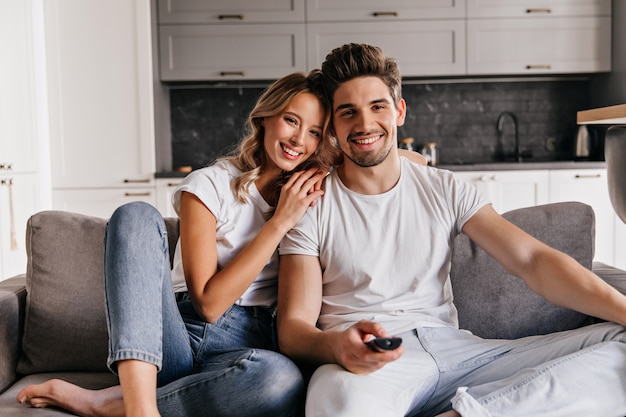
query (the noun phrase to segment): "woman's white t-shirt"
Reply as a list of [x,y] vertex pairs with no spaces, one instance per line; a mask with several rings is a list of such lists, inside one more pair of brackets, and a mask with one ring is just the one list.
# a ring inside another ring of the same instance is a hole
[[[254,184],[249,188],[250,195],[247,203],[241,203],[236,199],[230,184],[242,172],[231,163],[225,160],[221,160],[209,167],[199,169],[189,174],[176,189],[172,197],[172,202],[175,210],[179,215],[182,192],[188,192],[194,194],[212,212],[216,219],[216,227],[218,271],[226,265],[255,237],[266,222],[266,215],[271,208],[263,198]],[[276,305],[277,290],[278,254],[276,251],[259,275],[236,303],[243,306],[262,306],[268,307]],[[184,277],[180,245],[179,240],[175,252],[172,273],[172,279],[175,292],[187,290]]]

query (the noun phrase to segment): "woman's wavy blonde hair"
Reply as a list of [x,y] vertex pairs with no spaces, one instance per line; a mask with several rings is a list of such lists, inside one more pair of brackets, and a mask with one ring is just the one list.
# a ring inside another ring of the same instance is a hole
[[[239,202],[245,203],[249,194],[249,187],[260,175],[269,163],[264,146],[264,128],[261,123],[264,118],[274,116],[283,112],[293,98],[302,93],[310,93],[316,96],[320,101],[324,110],[325,114],[322,138],[324,139],[330,116],[330,106],[324,88],[319,70],[313,70],[308,75],[303,73],[293,73],[278,80],[269,86],[262,94],[248,117],[246,127],[247,133],[239,145],[237,154],[225,158],[243,172],[233,182],[231,186]],[[294,171],[286,173],[277,180],[275,195],[273,199],[274,205],[277,200],[281,187],[293,172],[316,166],[323,170],[328,169],[334,164],[338,157],[336,149],[329,145],[327,140],[322,139],[317,150],[310,158],[298,166]]]

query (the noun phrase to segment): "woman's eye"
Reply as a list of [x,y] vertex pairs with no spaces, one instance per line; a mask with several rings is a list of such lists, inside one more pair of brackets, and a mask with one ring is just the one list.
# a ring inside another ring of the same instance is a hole
[[297,124],[297,120],[293,118],[289,117],[285,117],[284,119],[289,123],[293,124]]
[[311,135],[316,136],[314,137],[320,138],[321,136],[321,132],[317,131],[310,131]]

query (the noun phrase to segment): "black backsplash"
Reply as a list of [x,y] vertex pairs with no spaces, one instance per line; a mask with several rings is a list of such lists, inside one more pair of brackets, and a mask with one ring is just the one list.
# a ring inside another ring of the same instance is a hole
[[[417,149],[425,142],[437,142],[440,164],[469,163],[499,161],[514,150],[514,127],[509,118],[505,123],[503,135],[498,135],[495,122],[502,111],[513,112],[518,119],[521,151],[532,154],[532,160],[568,160],[573,158],[574,139],[576,132],[576,111],[589,108],[589,79],[573,78],[540,81],[532,80],[494,81],[483,82],[471,81],[431,82],[407,82],[403,87],[403,95],[408,107],[406,122],[399,130],[399,138],[414,136]],[[203,166],[232,149],[244,134],[244,122],[255,101],[264,88],[260,85],[245,86],[178,86],[170,89],[173,167],[189,165],[195,168]],[[592,154],[592,159],[599,159],[602,155]]]

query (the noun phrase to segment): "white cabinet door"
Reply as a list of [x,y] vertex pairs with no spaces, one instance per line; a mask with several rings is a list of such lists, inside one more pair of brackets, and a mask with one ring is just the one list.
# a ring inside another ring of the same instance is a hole
[[156,195],[157,199],[156,206],[160,212],[162,216],[167,217],[178,217],[172,205],[171,198],[173,193],[176,188],[180,183],[183,179],[170,178],[157,179],[156,182],[157,185],[156,190]]
[[96,217],[109,218],[116,209],[123,204],[135,201],[142,201],[150,204],[156,207],[155,187],[150,188],[122,189],[112,189],[108,188],[98,189],[91,189],[53,190],[53,202],[55,209],[60,210],[74,212]]
[[304,0],[256,0],[252,2],[244,0],[158,0],[159,23],[210,23],[219,24],[242,23],[257,23],[264,22],[268,23],[281,22],[304,22]]
[[521,17],[530,18],[538,16],[580,16],[611,15],[611,0],[508,0],[504,1],[500,0],[467,0],[467,15],[469,18],[476,17]]
[[35,89],[33,72],[34,64],[32,41],[33,33],[31,16],[32,12],[29,1],[20,0],[0,1],[0,71],[0,175],[7,172],[33,172],[37,170],[37,160],[35,110]]
[[612,208],[608,192],[606,173],[606,169],[591,169],[587,170],[551,170],[550,175],[550,202],[579,201],[591,206],[594,210],[596,235],[595,242],[595,255],[594,260],[613,265],[615,259],[614,246],[615,238],[616,216]]
[[333,49],[347,43],[367,43],[381,47],[387,54],[396,58],[403,76],[463,75],[465,71],[465,20],[434,20],[415,22],[374,22],[365,24],[356,22],[334,23],[312,23],[307,25],[308,59],[308,69],[319,68],[327,54]]
[[26,226],[28,218],[37,211],[40,205],[38,187],[39,187],[37,174],[20,174],[4,175],[0,174],[0,280],[6,279],[12,276],[26,272],[26,250],[25,246]]
[[44,4],[49,94],[49,105],[53,187],[125,187],[152,185],[155,168],[152,80],[150,13],[150,0],[46,0]]
[[161,81],[270,79],[276,79],[294,71],[304,71],[306,67],[304,24],[282,24],[266,25],[161,25],[159,29]]
[[390,21],[403,20],[449,18],[465,18],[465,0],[394,0],[382,2],[378,0],[307,0],[307,22],[316,22],[347,21],[363,20]]
[[522,171],[478,171],[456,172],[455,176],[473,184],[488,198],[492,201],[494,207],[497,212],[502,213],[515,209],[543,204],[546,204],[549,200],[549,172],[546,170],[526,170]]
[[611,70],[611,17],[585,17],[581,18],[492,19],[467,19],[467,71],[469,75],[488,74],[529,74],[602,72]]

